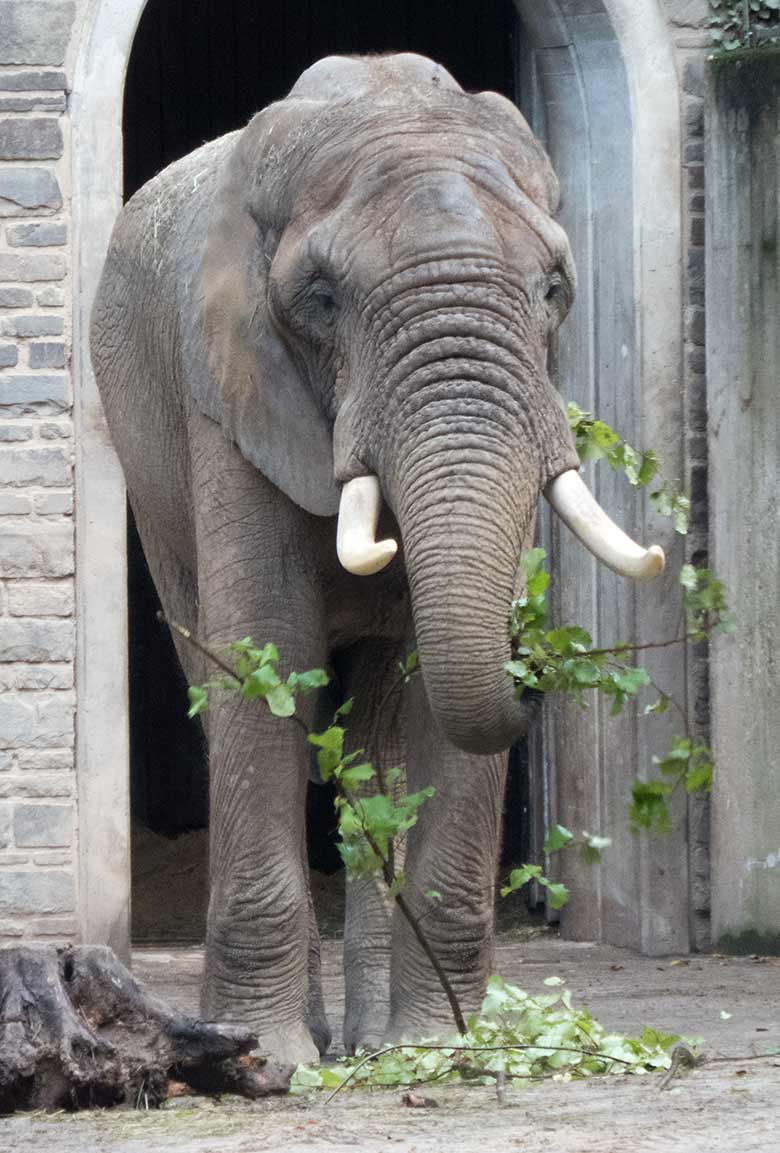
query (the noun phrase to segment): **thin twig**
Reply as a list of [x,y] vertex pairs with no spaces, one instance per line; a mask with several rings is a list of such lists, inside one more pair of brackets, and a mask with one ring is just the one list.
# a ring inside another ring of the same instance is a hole
[[609,655],[619,656],[624,653],[662,649],[689,642],[697,634],[687,633],[664,641],[629,644],[621,644],[611,647],[599,648],[587,650],[577,655],[584,659],[594,656]]
[[221,655],[194,635],[191,630],[177,622],[166,617],[162,610],[158,610],[157,618],[161,623],[166,624],[183,639],[208,658],[226,673],[233,678],[240,681],[235,669],[223,659]]
[[[213,662],[224,672],[240,684],[241,680],[235,668],[228,663],[220,654],[193,634],[191,630],[177,622],[166,617],[162,611],[158,609],[157,616],[158,620],[167,625],[183,639]],[[308,737],[312,731],[298,714],[294,713],[288,718],[297,724]]]
[[[390,860],[385,857],[370,830],[361,819],[361,830],[373,852],[382,863],[383,878],[402,914],[407,921],[423,951],[433,968],[448,1000],[458,1032],[462,1035],[467,1032],[466,1022],[456,994],[444,969],[421,928],[419,918],[414,914],[405,900],[401,892],[392,892],[398,879]],[[350,794],[343,787],[340,782],[336,781],[337,792],[359,813]]]

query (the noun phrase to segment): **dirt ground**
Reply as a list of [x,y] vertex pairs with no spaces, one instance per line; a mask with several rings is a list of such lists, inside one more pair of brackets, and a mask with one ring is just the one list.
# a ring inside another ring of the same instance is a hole
[[[545,976],[563,976],[577,1001],[584,1001],[602,1023],[620,1032],[637,1033],[645,1025],[704,1039],[705,1064],[659,1091],[659,1077],[603,1077],[566,1084],[547,1081],[527,1090],[508,1090],[506,1105],[498,1106],[494,1089],[453,1087],[428,1090],[440,1107],[420,1110],[401,1106],[399,1091],[344,1092],[326,1107],[323,1096],[250,1103],[181,1098],[157,1112],[97,1111],[75,1115],[27,1115],[0,1120],[0,1153],[31,1153],[49,1149],[62,1153],[151,1153],[171,1149],[183,1153],[311,1153],[316,1149],[368,1153],[397,1149],[409,1153],[665,1153],[780,1153],[780,958],[729,958],[710,956],[654,960],[610,947],[565,943],[550,933],[524,940],[504,935],[497,950],[496,972],[530,991],[542,991]],[[133,968],[157,992],[184,1010],[195,1012],[202,954],[198,949],[138,949]],[[339,941],[324,944],[326,996],[337,1037],[343,1004]],[[766,1060],[755,1057],[776,1050]]]

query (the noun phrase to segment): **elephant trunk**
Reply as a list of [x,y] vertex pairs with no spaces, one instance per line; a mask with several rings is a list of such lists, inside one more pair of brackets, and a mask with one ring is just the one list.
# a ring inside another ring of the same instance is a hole
[[[392,498],[402,537],[420,660],[431,708],[447,738],[458,747],[485,754],[505,749],[527,728],[532,713],[525,702],[515,700],[514,687],[503,666],[511,658],[508,622],[511,601],[518,591],[518,561],[522,552],[532,546],[538,493],[549,480],[571,466],[574,449],[561,411],[546,381],[538,385],[540,410],[533,422],[519,405],[509,414],[484,402],[476,420],[471,399],[455,413],[451,400],[445,415],[438,419],[434,406],[420,438],[399,455]],[[539,426],[548,433],[541,442]]]
[[[488,511],[473,500],[470,507],[452,508],[441,526],[442,491],[427,507],[418,508],[402,527],[419,654],[430,705],[442,729],[452,744],[470,751],[489,753],[506,748],[526,729],[531,714],[515,700],[513,685],[503,668],[510,657],[508,610],[516,588],[518,546],[503,538],[487,517]],[[532,535],[532,520],[525,524],[529,541]]]

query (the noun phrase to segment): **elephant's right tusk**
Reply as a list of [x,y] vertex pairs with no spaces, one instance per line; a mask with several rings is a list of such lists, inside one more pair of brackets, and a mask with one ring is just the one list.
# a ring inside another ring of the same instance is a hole
[[665,557],[662,547],[654,545],[646,549],[633,541],[611,519],[600,506],[576,470],[567,470],[547,485],[544,494],[551,506],[567,526],[590,552],[619,575],[639,581],[649,581],[661,573],[665,565]]
[[375,536],[382,498],[378,478],[373,475],[355,478],[344,485],[341,494],[337,533],[337,553],[341,564],[348,571],[357,575],[371,575],[380,571],[388,565],[397,552],[397,543],[392,538],[377,542]]

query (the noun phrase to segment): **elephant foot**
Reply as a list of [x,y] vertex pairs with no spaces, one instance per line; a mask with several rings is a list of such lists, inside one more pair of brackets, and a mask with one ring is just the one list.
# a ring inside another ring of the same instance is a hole
[[387,1010],[365,1010],[361,1013],[347,1011],[345,1018],[343,1033],[343,1041],[346,1052],[351,1055],[359,1051],[373,1052],[381,1048],[385,1042],[387,1027]]
[[319,1065],[320,1050],[310,1030],[304,1022],[284,1024],[270,1030],[257,1029],[258,1043],[253,1053],[269,1058],[278,1064],[295,1066],[299,1064],[310,1065]]
[[327,1053],[332,1040],[332,1031],[330,1025],[323,1009],[319,1009],[315,1012],[309,1007],[306,1016],[306,1024],[320,1057]]
[[451,1039],[457,1035],[457,1030],[452,1016],[442,1017],[428,1015],[423,1018],[415,1016],[396,1015],[388,1022],[383,1039],[384,1045],[393,1045],[405,1042],[415,1042],[434,1038]]

